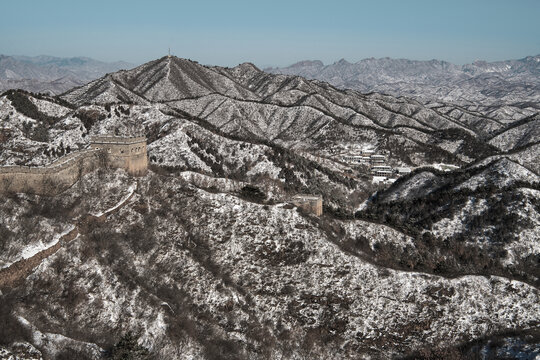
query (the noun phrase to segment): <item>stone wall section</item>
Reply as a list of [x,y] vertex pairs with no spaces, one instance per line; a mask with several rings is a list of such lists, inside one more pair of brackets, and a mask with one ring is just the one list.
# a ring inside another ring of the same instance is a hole
[[291,200],[292,203],[310,213],[312,213],[317,216],[321,216],[323,212],[323,201],[321,196],[305,195],[295,195]]
[[65,190],[71,186],[82,176],[92,171],[101,166],[99,151],[91,150],[80,151],[57,160],[53,164],[43,167],[8,166],[0,168],[0,192],[17,192],[32,193],[42,195],[53,195]]
[[84,150],[70,154],[59,159],[48,166],[40,167],[10,166],[0,167],[0,193],[13,192],[32,193],[42,195],[54,195],[65,190],[77,182],[80,177],[98,168],[110,167],[123,168],[130,174],[134,176],[141,176],[146,174],[148,164],[147,159],[146,138],[142,137],[136,138],[124,138],[108,136],[99,136],[91,139],[89,149]]

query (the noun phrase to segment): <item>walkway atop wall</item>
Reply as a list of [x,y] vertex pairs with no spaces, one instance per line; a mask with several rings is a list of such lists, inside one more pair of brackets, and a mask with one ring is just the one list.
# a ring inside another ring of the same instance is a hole
[[73,152],[55,160],[50,164],[42,166],[22,166],[18,165],[0,166],[0,174],[21,173],[46,174],[62,170],[74,164],[75,162],[83,157],[93,154],[100,150],[91,146],[94,144],[106,144],[129,145],[143,142],[146,143],[146,137],[123,137],[111,135],[95,135],[90,137],[90,143],[88,148],[78,151]]
[[0,167],[0,192],[21,192],[48,195],[55,194],[72,185],[83,175],[100,167],[122,168],[133,176],[142,176],[147,173],[148,163],[146,137],[134,137],[130,138],[104,135],[90,137],[90,142],[87,149],[75,152],[58,159],[48,165],[31,167],[27,166],[10,166]]
[[52,171],[56,172],[66,168],[74,164],[78,160],[89,155],[94,154],[98,152],[98,150],[92,149],[84,149],[86,150],[77,151],[70,154],[64,156],[55,160],[51,163],[47,165],[43,166],[24,166],[16,165],[4,166],[0,166],[0,173],[8,174],[9,173],[23,173],[44,174],[51,173]]
[[128,145],[142,142],[146,142],[147,138],[143,136],[139,137],[122,137],[111,135],[96,135],[90,137],[90,144],[109,144]]

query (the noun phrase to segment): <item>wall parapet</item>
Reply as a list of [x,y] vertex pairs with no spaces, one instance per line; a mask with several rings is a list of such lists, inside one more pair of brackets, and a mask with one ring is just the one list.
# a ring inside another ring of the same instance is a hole
[[57,159],[50,164],[43,166],[23,166],[19,165],[5,166],[0,167],[0,174],[26,173],[27,174],[49,174],[57,172],[65,169],[73,165],[76,161],[88,156],[93,155],[100,150],[89,149],[84,150],[72,153]]
[[95,135],[90,137],[90,144],[110,144],[127,145],[140,143],[144,142],[145,144],[147,140],[145,136],[138,137],[131,137],[129,138],[110,135]]
[[96,150],[101,150],[106,153],[111,166],[127,169],[128,173],[134,176],[140,176],[146,173],[148,165],[147,154],[146,137],[135,137],[127,138],[105,135],[97,135],[90,138],[90,147]]
[[100,167],[109,166],[123,168],[130,174],[136,176],[144,175],[147,170],[146,137],[123,138],[115,136],[98,136],[91,139],[89,149],[74,152],[56,160],[49,165],[37,167],[21,166],[8,166],[0,167],[0,192],[27,192],[48,195],[55,194],[72,185],[83,175]]

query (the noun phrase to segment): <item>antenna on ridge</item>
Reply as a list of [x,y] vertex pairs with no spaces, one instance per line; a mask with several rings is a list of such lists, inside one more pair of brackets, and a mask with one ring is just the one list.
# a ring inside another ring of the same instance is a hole
[[171,57],[170,50],[170,46],[169,48],[168,57],[170,58]]

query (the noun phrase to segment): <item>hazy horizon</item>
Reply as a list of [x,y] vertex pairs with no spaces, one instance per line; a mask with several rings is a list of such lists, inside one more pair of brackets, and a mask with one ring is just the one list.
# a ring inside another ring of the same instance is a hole
[[[319,59],[299,59],[288,64],[279,65],[269,64],[260,65],[254,64],[261,69],[269,68],[288,67],[304,61],[321,61],[325,67],[343,60],[353,64],[363,61],[363,60],[374,59],[378,60],[387,58],[396,60],[405,59],[403,60],[422,61],[430,61],[432,60],[443,61],[447,60],[441,59],[421,59],[409,58],[387,57],[367,57],[360,59],[353,59],[339,58],[330,62],[325,62]],[[48,54],[29,55],[21,54],[4,54],[0,53],[0,56],[7,56],[16,58],[21,57],[37,58],[38,57],[49,57],[63,59],[86,58],[107,63],[125,62],[135,66],[135,67],[144,64],[131,61],[128,59],[121,59],[108,61],[90,56],[67,56],[65,57]],[[493,62],[511,60],[519,60],[531,56],[540,56],[540,52],[539,54],[532,54],[517,58],[512,58],[489,61],[487,62]],[[202,63],[200,64],[211,66],[230,66],[228,65],[216,64],[212,63]],[[145,61],[148,62],[158,59],[166,55],[167,54]],[[485,61],[485,59],[474,59],[471,63],[475,61]],[[469,63],[460,64],[458,64],[447,61],[447,62],[457,65],[464,65]],[[181,57],[174,54],[170,54],[173,56]],[[199,62],[197,59],[190,59]],[[245,61],[252,63],[251,61]]]
[[287,66],[302,60],[320,60],[325,64],[331,64],[343,58],[352,63],[367,58],[404,58],[414,60],[441,60],[460,65],[478,60],[495,61],[523,58],[540,54],[540,29],[536,24],[536,18],[540,11],[540,2],[532,0],[513,2],[498,0],[473,2],[461,0],[443,4],[422,0],[407,2],[391,0],[374,2],[362,1],[339,1],[331,5],[321,1],[307,1],[256,3],[243,0],[224,2],[213,1],[191,2],[163,0],[149,4],[141,1],[119,1],[111,3],[101,0],[86,3],[75,3],[64,0],[41,1],[3,3],[4,14],[9,14],[0,24],[0,53],[29,56],[86,57],[108,62],[121,61],[140,64],[166,55],[169,47],[175,56],[192,59],[204,64],[231,66],[244,62],[251,62],[262,68]]

